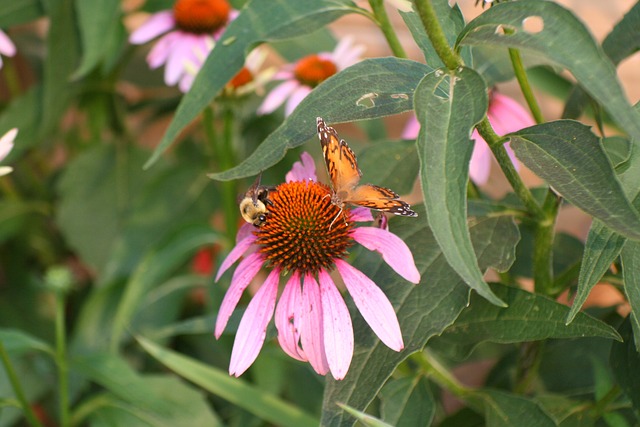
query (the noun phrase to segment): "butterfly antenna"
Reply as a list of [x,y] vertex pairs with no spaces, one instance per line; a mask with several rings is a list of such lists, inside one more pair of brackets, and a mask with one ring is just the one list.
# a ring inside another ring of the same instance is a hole
[[[336,216],[334,218],[331,223],[329,227],[329,230],[331,230],[332,226],[338,218],[343,212],[343,210],[341,207],[340,210]],[[346,219],[345,222],[346,224]]]

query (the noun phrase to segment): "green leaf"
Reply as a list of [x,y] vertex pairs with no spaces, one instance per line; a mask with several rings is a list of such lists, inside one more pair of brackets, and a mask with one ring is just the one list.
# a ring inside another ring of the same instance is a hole
[[[356,347],[349,372],[343,381],[338,381],[328,378],[325,393],[322,421],[323,425],[331,426],[346,425],[351,418],[336,406],[334,402],[341,402],[359,410],[364,410],[374,398],[396,367],[410,354],[423,348],[427,341],[451,325],[468,302],[469,289],[447,263],[432,233],[423,221],[393,218],[389,223],[392,231],[406,242],[411,250],[422,278],[421,283],[415,286],[409,285],[384,263],[376,253],[362,252],[356,260],[355,265],[381,287],[393,304],[397,312],[405,344],[404,351],[397,353],[383,345],[359,315],[352,315],[356,339]],[[470,232],[482,269],[492,265],[504,265],[513,259],[514,249],[519,237],[517,229],[510,217],[483,219],[471,225]],[[424,214],[424,209],[417,207],[419,215]]]
[[546,181],[568,201],[601,221],[610,228],[630,238],[640,239],[640,215],[628,200],[602,147],[599,140],[585,125],[569,120],[560,120],[529,127],[509,135],[511,139],[511,146],[520,160],[535,173]]
[[313,426],[318,425],[318,420],[274,396],[251,386],[242,380],[230,377],[227,373],[165,348],[160,347],[145,338],[139,337],[137,339],[140,344],[149,354],[174,372],[210,392],[242,408],[266,421],[283,426]]
[[379,143],[367,145],[358,155],[358,165],[363,172],[363,176],[360,182],[369,182],[384,186],[392,189],[399,194],[403,194],[411,192],[416,177],[419,171],[419,162],[416,153],[415,145],[413,141],[396,141],[387,143]]
[[640,351],[640,242],[631,241],[627,241],[624,246],[621,253],[621,260],[623,271],[624,287],[627,298],[631,307],[631,322],[633,327],[637,351]]
[[78,372],[91,381],[96,383],[115,394],[120,398],[140,408],[155,412],[168,414],[168,409],[164,402],[158,398],[157,392],[150,387],[142,380],[141,376],[130,367],[124,359],[109,353],[92,353],[91,355],[77,356],[72,359],[71,364],[74,371]]
[[497,390],[482,390],[482,396],[485,407],[485,417],[487,427],[510,427],[516,425],[520,427],[555,427],[556,425],[550,417],[545,414],[537,404],[533,401],[524,397]]
[[640,417],[640,383],[637,379],[638,372],[640,372],[640,353],[637,352],[638,342],[633,333],[630,315],[620,326],[618,330],[624,341],[619,343],[613,343],[610,355],[610,364],[615,378],[620,386],[631,401],[636,414]]
[[589,231],[579,275],[577,292],[570,311],[567,316],[566,323],[572,322],[586,300],[591,290],[600,280],[620,253],[627,239],[608,228],[600,220],[594,220]]
[[40,134],[44,135],[57,125],[60,118],[65,111],[73,93],[74,89],[70,82],[71,75],[78,62],[79,56],[79,43],[75,23],[73,0],[48,0],[48,7],[50,27],[46,38],[47,46],[47,54],[45,58],[43,76],[43,109],[42,122],[39,126]]
[[488,101],[486,89],[482,78],[471,69],[462,68],[454,72],[437,71],[428,75],[420,82],[415,95],[415,107],[418,120],[421,124],[417,145],[421,168],[421,182],[429,223],[448,262],[470,287],[495,304],[503,306],[504,302],[494,295],[484,280],[473,251],[467,224],[467,205],[466,194],[469,164],[473,147],[470,137],[471,129],[484,117]]
[[386,422],[397,427],[406,427],[420,425],[430,425],[435,415],[436,407],[436,403],[429,387],[428,382],[425,377],[418,376],[390,380],[382,389],[379,396],[381,403],[381,409],[382,419]]
[[225,180],[232,180],[254,175],[275,164],[284,157],[287,150],[299,146],[313,138],[319,148],[317,137],[316,117],[322,117],[330,124],[382,117],[412,110],[413,94],[418,83],[432,69],[426,65],[413,61],[389,57],[368,59],[358,63],[325,80],[310,93],[276,131],[269,135],[251,155],[236,167],[226,171],[209,175],[212,179]]
[[[570,322],[581,307],[595,284],[599,281],[619,254],[627,239],[613,231],[598,220],[594,220],[590,229],[585,248],[578,284],[578,290],[566,322]],[[633,145],[629,147],[630,152],[628,158],[624,163],[626,168],[618,176],[624,190],[628,197],[636,208],[640,207],[640,188],[637,184],[640,180],[640,151]]]
[[459,358],[465,357],[477,344],[487,341],[499,343],[512,343],[560,338],[598,337],[620,340],[620,336],[611,326],[584,313],[579,313],[573,323],[566,325],[565,320],[569,308],[547,297],[504,285],[495,284],[491,287],[495,294],[509,305],[505,308],[500,308],[473,294],[470,304],[440,338],[446,347],[456,351]]
[[629,139],[618,136],[613,136],[611,137],[603,138],[602,143],[603,147],[613,166],[617,170],[630,159],[632,145]]
[[[640,142],[640,114],[632,109],[622,88],[617,79],[616,71],[610,60],[594,41],[588,30],[571,12],[554,2],[546,1],[506,2],[495,5],[470,22],[459,35],[458,44],[481,45],[485,44],[509,47],[532,51],[547,59],[551,64],[563,66],[570,71],[579,83],[593,98],[597,100],[622,128],[636,140]],[[538,32],[529,32],[522,27],[527,18],[540,21],[544,28]]]
[[372,427],[395,427],[391,424],[389,424],[371,415],[370,415],[344,404],[338,403],[338,406],[358,420],[361,425]]
[[111,338],[111,345],[113,349],[117,348],[126,329],[130,326],[144,296],[156,285],[163,282],[175,269],[189,259],[197,249],[221,238],[218,234],[212,231],[207,227],[192,227],[178,233],[154,251],[146,256],[135,271],[126,287],[121,299],[113,321],[113,332]]
[[122,24],[120,0],[95,0],[89,1],[79,0],[75,0],[75,6],[77,11],[79,28],[82,42],[82,49],[83,53],[81,62],[77,69],[74,73],[73,78],[77,79],[84,76],[97,66],[101,61],[105,60],[109,49],[112,45],[113,39],[118,37]]
[[144,187],[154,178],[155,173],[143,173],[141,167],[146,153],[132,147],[117,152],[114,145],[100,145],[87,150],[68,164],[58,183],[58,192],[60,196],[60,203],[57,212],[57,221],[70,245],[79,253],[83,260],[101,275],[107,266],[120,233],[128,215],[130,207],[134,200],[141,197]]
[[213,99],[230,79],[242,68],[246,54],[254,47],[262,42],[290,38],[311,32],[322,27],[343,15],[354,12],[358,10],[350,0],[300,0],[293,2],[277,2],[251,1],[241,11],[237,18],[230,23],[221,38],[207,58],[188,93],[183,97],[165,135],[144,167],[149,168],[170,145],[182,129],[192,121]]
[[3,2],[2,6],[0,9],[0,28],[6,29],[6,28],[32,21],[44,15],[45,9],[42,0],[15,0],[11,1]]
[[7,352],[20,354],[29,351],[40,351],[54,356],[54,349],[47,343],[23,331],[16,329],[0,328],[0,341]]
[[620,22],[618,22],[602,43],[602,47],[604,51],[615,64],[617,64],[640,49],[640,3],[636,3],[623,18]]
[[138,378],[141,384],[154,391],[154,397],[159,398],[163,406],[161,412],[154,412],[144,408],[129,405],[125,402],[109,395],[103,396],[102,405],[89,415],[92,426],[104,426],[124,425],[133,427],[138,426],[171,427],[210,426],[214,427],[223,425],[216,415],[212,412],[206,397],[202,391],[198,390],[175,377],[166,375],[149,375]]

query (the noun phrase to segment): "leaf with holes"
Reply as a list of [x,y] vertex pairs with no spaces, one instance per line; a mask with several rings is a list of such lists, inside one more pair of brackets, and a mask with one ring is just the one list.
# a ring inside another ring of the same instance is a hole
[[[553,2],[545,1],[517,1],[497,4],[469,23],[459,36],[457,44],[462,45],[492,45],[516,48],[531,51],[542,56],[551,64],[564,67],[570,71],[584,90],[600,103],[621,127],[636,140],[640,142],[640,114],[631,107],[617,78],[616,71],[610,60],[595,42],[585,26],[568,10]],[[538,24],[542,29],[536,28],[528,30],[529,24]]]
[[417,147],[421,168],[421,183],[429,223],[448,262],[470,287],[495,304],[504,305],[502,301],[494,295],[482,276],[471,244],[467,223],[467,202],[466,195],[468,179],[469,163],[474,145],[470,139],[471,129],[484,117],[487,107],[488,99],[485,85],[481,77],[472,69],[462,68],[454,72],[439,70],[426,76],[416,89],[415,100],[416,115],[421,126],[417,141]]
[[413,105],[413,94],[418,83],[432,69],[426,65],[413,61],[395,58],[375,58],[360,62],[327,79],[313,90],[275,132],[268,136],[252,154],[239,165],[227,171],[210,174],[211,178],[219,180],[229,180],[252,176],[273,165],[283,158],[287,150],[301,145],[312,138],[317,142],[316,116],[323,117],[329,124],[382,117],[411,110]]

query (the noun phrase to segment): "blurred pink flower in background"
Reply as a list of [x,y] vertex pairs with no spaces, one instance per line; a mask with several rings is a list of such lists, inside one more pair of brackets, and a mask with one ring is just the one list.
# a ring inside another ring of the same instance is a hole
[[[0,29],[0,54],[7,56],[14,56],[16,52],[16,48],[14,44],[6,34]],[[0,58],[0,69],[3,64],[1,55]]]
[[[6,158],[6,157],[14,147],[14,141],[16,137],[18,132],[18,128],[13,128],[4,134],[0,139],[0,162]],[[12,172],[13,168],[9,166],[0,166],[0,176],[6,175]]]
[[[355,227],[355,221],[374,221],[371,212],[364,208],[342,211],[329,201],[330,188],[316,181],[315,165],[310,155],[304,153],[286,177],[286,182],[269,193],[267,221],[258,228],[246,223],[238,230],[237,243],[223,262],[216,276],[216,280],[244,255],[233,274],[230,285],[219,310],[215,328],[215,337],[220,338],[244,291],[263,266],[268,265],[272,270],[247,307],[238,328],[232,352],[229,370],[231,375],[238,376],[245,372],[258,356],[266,337],[267,327],[275,313],[275,322],[280,346],[291,357],[301,361],[308,361],[318,374],[324,375],[330,371],[335,379],[344,379],[353,357],[354,342],[352,322],[344,300],[328,272],[336,268],[360,313],[382,342],[395,351],[402,351],[404,345],[399,323],[393,308],[387,297],[371,279],[344,260],[348,254],[346,250],[356,242],[371,250],[379,252],[385,262],[410,283],[419,283],[420,276],[409,248],[399,237],[378,225]],[[281,275],[289,275],[277,305],[279,283]],[[332,221],[342,213],[344,220]]]
[[[228,83],[225,88],[225,94],[230,95],[241,96],[253,92],[260,94],[264,91],[264,86],[271,78],[276,70],[273,67],[261,69],[264,62],[267,56],[267,52],[263,47],[259,46],[250,52],[245,61],[245,65]],[[180,82],[179,87],[182,92],[187,92],[190,88],[197,74],[202,67],[209,52],[197,51],[195,61],[188,60],[185,66],[186,71]]]
[[274,76],[274,80],[283,80],[283,82],[277,85],[267,96],[258,110],[258,114],[268,114],[274,111],[286,101],[285,110],[285,115],[288,116],[306,96],[310,93],[312,89],[325,80],[340,71],[354,64],[360,60],[365,48],[361,45],[353,45],[352,37],[344,37],[336,46],[333,52],[325,52],[309,55],[299,60],[294,64],[287,64],[278,72]]
[[188,72],[189,64],[202,64],[204,60],[226,28],[226,25],[238,15],[237,11],[233,10],[226,0],[177,0],[172,10],[167,10],[155,13],[142,25],[131,34],[129,40],[133,44],[143,44],[157,37],[162,35],[148,54],[147,59],[150,68],[155,69],[165,64],[164,80],[167,85],[172,86],[180,82]]
[[[534,125],[535,122],[528,111],[514,100],[507,96],[494,91],[491,95],[487,113],[487,117],[497,134],[501,136]],[[472,181],[481,186],[488,181],[493,156],[489,146],[474,128],[471,138],[476,141],[470,161],[469,174]],[[420,125],[414,115],[409,120],[402,134],[402,139],[416,139],[420,129]],[[514,153],[507,141],[505,148],[517,170],[519,165]]]

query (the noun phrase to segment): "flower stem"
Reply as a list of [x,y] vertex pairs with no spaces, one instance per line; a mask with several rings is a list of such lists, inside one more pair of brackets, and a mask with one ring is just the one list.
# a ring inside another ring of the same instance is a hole
[[520,53],[517,49],[510,48],[509,53],[516,78],[531,112],[537,124],[543,123],[544,121],[540,108],[535,98],[522,61]]
[[55,330],[56,340],[56,363],[58,367],[59,404],[60,418],[60,426],[65,427],[70,426],[69,407],[69,396],[68,369],[66,349],[65,313],[66,307],[65,292],[60,290],[55,292],[56,304]]
[[[237,193],[234,181],[222,181],[222,197],[225,225],[225,231],[229,245],[234,246],[236,239],[236,232],[238,216],[237,201]],[[223,121],[222,144],[217,147],[220,158],[220,166],[222,170],[230,169],[234,164],[233,141],[234,134],[233,129],[235,117],[232,107],[226,107],[223,111]]]
[[520,353],[517,361],[516,376],[516,383],[514,389],[515,392],[519,394],[527,394],[531,385],[536,378],[542,358],[544,342],[542,341],[535,341],[533,342],[524,342],[519,345],[519,351]]
[[383,0],[368,0],[378,25],[382,31],[394,55],[400,58],[407,58],[407,55],[398,38],[391,24],[384,6]]
[[531,214],[538,218],[543,218],[543,211],[534,198],[532,194],[526,186],[517,172],[502,142],[502,138],[497,135],[486,117],[477,126],[477,130],[489,146],[493,153],[507,179],[514,190],[516,194]]
[[438,20],[434,9],[431,0],[415,0],[415,5],[426,32],[436,52],[448,69],[452,70],[464,65],[462,59],[457,53],[453,51],[449,45],[444,32]]
[[8,354],[1,340],[0,343],[0,359],[1,359],[15,395],[22,407],[25,417],[30,425],[36,427],[43,427],[36,416],[23,390],[19,380],[9,358]]
[[554,231],[556,220],[561,198],[549,189],[546,196],[543,206],[543,215],[541,220],[537,222],[534,239],[533,268],[533,273],[536,293],[551,296],[554,291],[553,274],[553,251]]
[[3,70],[4,70],[5,79],[11,98],[15,98],[19,96],[22,92],[21,84],[20,82],[19,73],[17,72],[14,60],[7,58],[5,58]]

